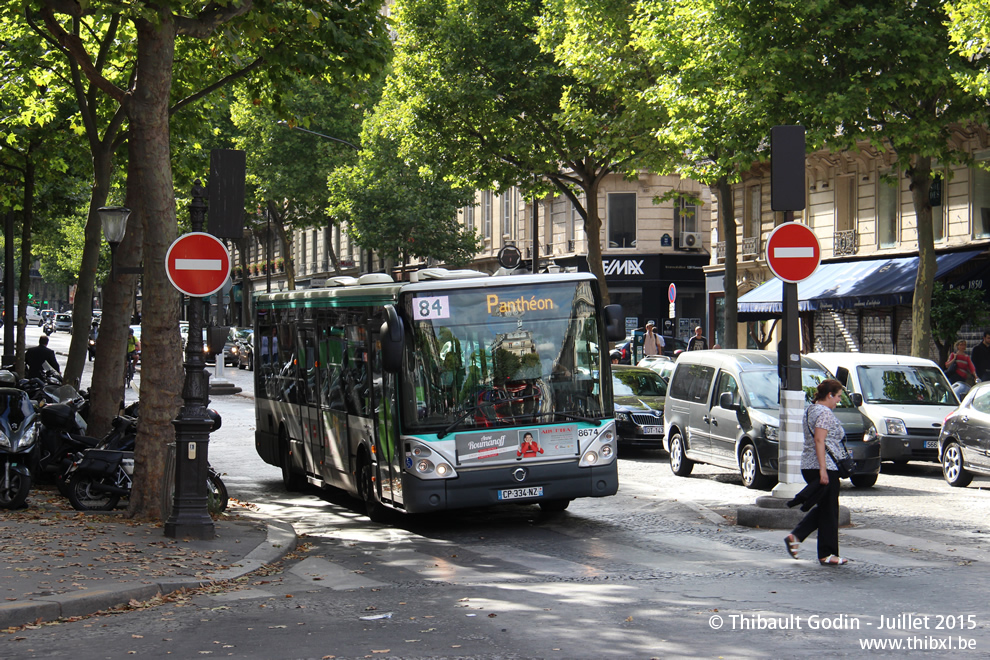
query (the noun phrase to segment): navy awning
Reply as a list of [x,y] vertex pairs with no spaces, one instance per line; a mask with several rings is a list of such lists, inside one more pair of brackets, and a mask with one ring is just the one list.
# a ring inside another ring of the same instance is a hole
[[[889,259],[875,259],[853,262],[822,264],[812,276],[798,284],[799,312],[813,311],[884,307],[911,303],[915,286],[919,257],[904,257]],[[782,281],[775,278],[738,298],[738,317],[740,321],[759,320],[781,316],[782,310]],[[984,253],[983,249],[937,255],[936,279],[940,278],[976,256]]]

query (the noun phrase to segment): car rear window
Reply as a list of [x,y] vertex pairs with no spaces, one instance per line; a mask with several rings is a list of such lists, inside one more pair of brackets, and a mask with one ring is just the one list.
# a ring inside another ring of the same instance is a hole
[[713,367],[695,364],[684,364],[676,368],[670,384],[669,395],[677,399],[698,403],[706,401],[710,390],[710,385],[715,372]]

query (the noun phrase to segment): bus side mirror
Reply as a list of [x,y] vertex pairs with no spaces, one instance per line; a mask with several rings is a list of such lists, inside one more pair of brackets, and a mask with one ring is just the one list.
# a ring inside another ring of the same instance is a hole
[[610,341],[614,342],[623,340],[626,335],[623,323],[623,313],[622,306],[617,304],[611,304],[605,306],[604,310],[605,314],[606,332],[606,338]]
[[395,373],[401,370],[405,336],[404,325],[394,305],[385,305],[386,320],[382,325],[380,334],[382,350],[382,365],[385,371]]

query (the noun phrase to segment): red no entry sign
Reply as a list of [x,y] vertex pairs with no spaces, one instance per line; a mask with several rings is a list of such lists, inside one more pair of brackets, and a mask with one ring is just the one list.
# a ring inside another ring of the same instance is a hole
[[193,232],[181,236],[172,243],[166,254],[166,269],[169,280],[181,292],[192,297],[205,297],[213,294],[223,286],[230,274],[230,259],[225,245],[213,235],[200,232]]
[[794,222],[787,222],[775,228],[769,235],[766,245],[766,259],[771,271],[780,279],[786,282],[795,283],[803,281],[812,275],[820,264],[820,244],[814,232],[808,226]]

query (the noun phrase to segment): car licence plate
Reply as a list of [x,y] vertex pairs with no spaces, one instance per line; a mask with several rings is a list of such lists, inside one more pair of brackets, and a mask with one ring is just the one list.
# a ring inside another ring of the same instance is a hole
[[641,428],[644,435],[663,435],[663,427],[659,426],[645,426]]
[[937,449],[938,444],[938,440],[929,440],[924,442],[924,447],[927,449]]
[[517,488],[498,490],[498,500],[506,500],[526,498],[539,497],[543,496],[543,486],[538,486],[536,487]]

